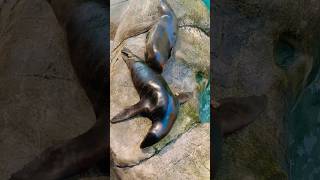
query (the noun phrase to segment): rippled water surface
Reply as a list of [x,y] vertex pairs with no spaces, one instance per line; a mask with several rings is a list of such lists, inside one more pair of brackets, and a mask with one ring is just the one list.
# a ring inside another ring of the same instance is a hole
[[320,133],[320,77],[308,86],[302,93],[301,97],[298,101],[295,107],[289,116],[289,147],[290,175],[292,180],[299,180],[303,179],[308,180],[313,180],[320,179],[320,139],[319,141]]

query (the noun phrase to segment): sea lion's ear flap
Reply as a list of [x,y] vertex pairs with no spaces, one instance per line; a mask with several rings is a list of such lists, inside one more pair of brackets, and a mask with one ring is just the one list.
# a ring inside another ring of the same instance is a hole
[[215,108],[212,108],[213,112],[213,119],[220,125],[221,131],[224,136],[232,133],[245,127],[252,122],[257,119],[260,114],[265,110],[267,103],[267,97],[263,95],[264,96],[254,96],[235,98],[229,98],[223,99],[219,102],[219,106]]
[[176,97],[178,100],[180,104],[184,104],[186,102],[190,99],[192,98],[193,94],[192,92],[181,92],[183,93],[179,93]]

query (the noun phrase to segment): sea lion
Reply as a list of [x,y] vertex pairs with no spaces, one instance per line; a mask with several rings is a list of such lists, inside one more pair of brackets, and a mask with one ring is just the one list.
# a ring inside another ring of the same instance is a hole
[[122,57],[125,62],[130,70],[132,79],[134,86],[138,93],[140,97],[140,101],[134,105],[125,109],[112,118],[110,122],[115,123],[123,121],[138,115],[142,115],[142,116],[147,117],[152,121],[152,125],[143,141],[140,146],[140,148],[145,148],[150,146],[156,143],[169,133],[177,117],[179,109],[180,104],[186,102],[190,97],[192,93],[182,93],[178,96],[175,96],[171,91],[169,87],[166,82],[161,75],[157,73],[147,65],[146,66],[145,62],[135,55],[128,49],[124,48],[122,51]]
[[107,105],[108,99],[108,89],[109,81],[107,75],[109,73],[108,62],[109,42],[108,38],[109,32],[109,12],[109,8],[107,2],[97,1],[69,1],[72,6],[63,7],[66,12],[59,10],[60,2],[67,3],[62,1],[56,1],[52,0],[51,3],[55,3],[54,10],[59,21],[65,23],[72,63],[76,71],[80,81],[85,90],[92,104],[96,117],[96,122],[93,127],[83,134],[56,147],[52,147],[43,152],[39,157],[29,163],[21,170],[12,175],[11,180],[40,180],[44,179],[49,180],[64,179],[89,168],[96,164],[99,160],[103,160],[107,175],[109,171],[108,132],[109,131],[107,117],[109,117]]
[[177,35],[177,30],[178,26],[177,23],[177,19],[172,9],[169,5],[165,0],[160,0],[160,4],[159,9],[161,16],[159,20],[150,31],[147,36],[145,56],[146,63],[156,71],[161,74],[165,64],[170,57],[170,56],[174,56],[174,47],[176,43]]
[[219,101],[220,106],[219,104],[216,108],[212,98],[211,103],[211,108],[213,116],[213,160],[213,174],[215,175],[216,170],[219,165],[219,161],[221,160],[222,143],[223,137],[226,137],[239,130],[245,127],[257,119],[260,114],[265,110],[267,103],[267,98],[264,94],[260,96],[253,96],[234,98],[226,98]]

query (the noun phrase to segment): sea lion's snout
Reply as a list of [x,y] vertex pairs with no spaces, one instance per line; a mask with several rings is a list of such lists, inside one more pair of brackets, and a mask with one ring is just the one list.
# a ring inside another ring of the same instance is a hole
[[130,57],[131,51],[127,48],[123,48],[121,52],[123,56],[128,57]]
[[130,50],[128,48],[124,47],[121,51],[122,58],[129,68],[131,66],[134,61],[132,61],[134,56]]

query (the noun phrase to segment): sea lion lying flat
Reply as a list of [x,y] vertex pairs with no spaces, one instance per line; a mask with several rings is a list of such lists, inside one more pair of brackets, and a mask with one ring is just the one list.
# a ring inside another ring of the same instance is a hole
[[160,19],[149,32],[147,38],[145,56],[146,63],[152,68],[159,73],[161,73],[163,69],[165,64],[170,57],[170,56],[174,54],[174,50],[173,49],[175,45],[177,36],[177,19],[173,11],[169,5],[165,0],[160,0],[160,4],[159,8],[161,16]]
[[111,119],[111,123],[115,123],[123,121],[138,115],[143,115],[141,116],[147,117],[152,120],[152,125],[143,141],[139,147],[143,148],[150,146],[156,143],[169,133],[177,117],[179,109],[180,104],[184,103],[191,95],[191,93],[183,93],[178,96],[174,96],[169,87],[161,75],[153,71],[150,67],[145,64],[143,60],[131,53],[129,49],[124,48],[122,51],[122,56],[128,67],[131,73],[132,80],[135,87],[140,97],[140,101],[136,104],[123,110]]
[[[108,24],[108,8],[106,2],[102,3],[94,2],[68,1],[74,5],[63,9],[69,12],[62,12],[59,3],[62,1],[55,1],[57,6],[53,8],[57,16],[60,22],[65,22],[72,63],[83,86],[92,104],[96,117],[96,122],[94,126],[85,133],[58,146],[49,148],[37,158],[29,163],[21,170],[12,175],[11,180],[51,180],[64,179],[78,173],[91,167],[102,159],[107,172],[109,171],[109,165],[108,140],[107,135],[109,130],[107,121],[108,113],[107,105],[108,97],[107,87],[109,83],[107,76],[108,72],[108,49],[109,44],[108,37],[109,33]],[[59,10],[61,14],[57,14],[57,9]],[[64,118],[60,121],[66,121]]]
[[217,107],[213,107],[213,103],[211,103],[211,109],[213,112],[213,140],[214,148],[213,146],[214,151],[213,156],[214,174],[221,158],[221,152],[222,138],[227,136],[245,127],[249,124],[256,120],[261,113],[265,110],[267,103],[267,97],[263,95],[261,96],[254,96],[235,98],[230,98],[222,99],[219,103],[221,104]]

